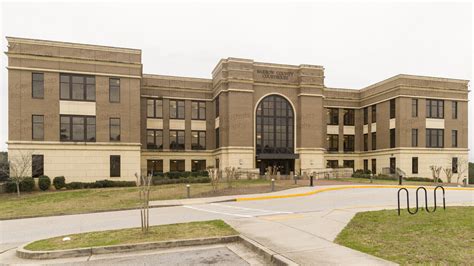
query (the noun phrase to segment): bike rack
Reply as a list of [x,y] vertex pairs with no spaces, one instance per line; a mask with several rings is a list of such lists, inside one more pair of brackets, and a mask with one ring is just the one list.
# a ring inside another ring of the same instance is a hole
[[419,208],[419,201],[418,194],[419,190],[423,190],[424,191],[425,199],[425,210],[429,213],[435,212],[437,208],[437,196],[436,192],[438,188],[441,188],[443,193],[443,207],[444,211],[446,209],[445,202],[445,191],[444,187],[440,186],[436,186],[434,190],[434,206],[433,210],[430,210],[428,206],[427,191],[425,187],[418,187],[416,190],[416,208],[414,212],[413,213],[410,209],[409,198],[409,193],[407,189],[405,188],[400,188],[397,193],[398,203],[398,216],[400,216],[400,193],[401,191],[405,191],[407,196],[407,211],[412,215],[416,214],[418,212]]

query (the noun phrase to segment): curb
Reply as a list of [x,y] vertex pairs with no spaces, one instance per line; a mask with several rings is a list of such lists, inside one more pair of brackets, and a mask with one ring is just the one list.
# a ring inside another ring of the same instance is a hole
[[[277,199],[286,198],[299,197],[308,196],[324,192],[338,190],[350,189],[373,188],[407,188],[411,189],[417,188],[420,186],[408,185],[404,186],[394,185],[354,185],[350,186],[344,186],[325,188],[317,190],[301,193],[281,195],[260,196],[258,197],[248,197],[236,198],[236,201],[251,201],[260,200]],[[445,190],[455,190],[474,191],[474,188],[464,187],[446,187]],[[427,189],[432,190],[435,188],[433,187],[427,187]]]
[[264,257],[264,260],[278,266],[290,266],[298,265],[298,264],[287,258],[265,247],[257,242],[246,237],[240,234],[240,238],[245,246],[258,254],[263,257]]
[[119,245],[84,248],[49,251],[34,251],[26,250],[25,247],[32,242],[19,246],[16,252],[16,256],[23,259],[41,260],[65,258],[80,257],[102,254],[119,253],[170,248],[183,246],[202,245],[221,244],[241,241],[242,244],[264,258],[264,260],[274,265],[283,266],[292,266],[299,265],[287,258],[267,248],[255,241],[241,235],[233,235],[231,236],[205,238],[165,241]]
[[234,235],[230,236],[190,239],[166,241],[119,245],[84,248],[62,250],[44,251],[34,251],[26,250],[25,247],[32,242],[19,246],[16,252],[17,257],[25,259],[36,259],[40,260],[49,259],[68,258],[75,257],[88,256],[100,254],[118,253],[127,252],[148,250],[169,248],[196,245],[205,245],[234,242],[240,240],[239,235]]

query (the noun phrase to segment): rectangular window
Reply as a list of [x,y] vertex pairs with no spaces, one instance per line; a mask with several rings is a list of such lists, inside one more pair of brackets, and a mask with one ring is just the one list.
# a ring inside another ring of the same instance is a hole
[[377,115],[376,114],[377,110],[376,105],[372,105],[371,110],[371,118],[372,122],[371,120],[372,123],[376,123],[376,119]]
[[32,177],[36,177],[43,176],[44,174],[44,156],[42,155],[32,155]]
[[120,141],[121,139],[121,131],[120,122],[120,118],[111,118],[110,117],[109,122],[110,141]]
[[418,147],[418,129],[412,129],[412,133],[411,137],[412,147]]
[[191,134],[192,138],[192,142],[191,145],[192,150],[205,150],[206,148],[206,132],[204,131],[192,131]]
[[338,168],[338,160],[327,160],[327,164],[326,167],[329,168]]
[[185,170],[185,160],[170,160],[170,172],[184,172]]
[[395,132],[396,133],[395,129],[390,129],[390,148],[395,148],[396,144],[396,136]]
[[354,126],[354,109],[344,109],[344,125]]
[[458,102],[456,101],[452,101],[452,119],[457,119],[458,117]]
[[354,160],[343,160],[343,167],[348,168],[352,168],[354,171]]
[[44,140],[44,116],[42,115],[32,115],[32,139],[35,140]]
[[220,108],[219,103],[219,94],[215,99],[215,110],[216,118],[219,117],[219,112]]
[[335,108],[328,108],[327,113],[327,124],[330,125],[338,125],[339,123],[338,119],[339,117],[339,109]]
[[437,118],[441,119],[444,118],[444,101],[442,100],[427,99],[426,102],[426,118]]
[[44,99],[44,74],[42,73],[32,73],[32,98]]
[[110,155],[110,177],[120,177],[121,175],[121,160],[120,155]]
[[418,174],[418,157],[412,157],[412,173],[414,174]]
[[161,99],[147,99],[147,117],[150,118],[161,118],[163,117],[162,112],[163,114],[163,100]]
[[426,129],[426,147],[429,148],[440,148],[444,147],[444,130],[442,129]]
[[374,133],[371,133],[371,143],[372,141],[371,145],[372,143],[371,147],[372,145],[372,150],[376,150],[377,148],[376,149],[377,145],[376,146],[377,142],[376,132],[372,132]]
[[390,174],[395,174],[396,170],[396,158],[392,157],[390,159]]
[[371,165],[372,169],[371,171],[373,175],[376,175],[377,174],[377,170],[376,159],[372,159],[371,161]]
[[418,117],[418,99],[412,99],[412,117]]
[[220,147],[220,139],[219,128],[216,128],[215,131],[215,139],[216,149]]
[[390,102],[390,119],[395,118],[396,114],[396,103],[395,99],[391,99]]
[[184,119],[185,117],[185,101],[179,100],[170,100],[170,118],[173,119]]
[[184,150],[185,148],[185,131],[183,130],[171,130],[170,133],[170,149],[175,150]]
[[368,170],[368,159],[364,159],[363,162],[363,169],[366,173]]
[[118,78],[110,78],[109,81],[109,102],[114,103],[119,103],[120,101],[120,79]]
[[344,135],[344,152],[353,152],[354,150],[354,142],[355,136],[353,135]]
[[363,110],[363,115],[364,125],[368,124],[368,107],[365,107]]
[[456,130],[452,130],[452,147],[458,147],[458,133],[457,135],[458,131]]
[[328,140],[328,151],[338,151],[339,147],[338,135],[334,134],[329,134],[327,138]]
[[457,157],[453,157],[452,160],[452,173],[458,173],[458,159]]
[[197,120],[205,120],[206,118],[206,102],[200,101],[192,101],[191,105],[192,109],[192,119]]
[[93,101],[95,101],[96,97],[95,86],[95,77],[93,76],[76,75],[68,74],[60,74],[60,99],[63,100]]
[[163,132],[164,131],[160,130],[147,129],[147,149],[163,149]]
[[206,160],[192,160],[192,172],[206,171]]
[[92,116],[82,116],[60,115],[60,141],[81,141],[92,142],[96,141],[96,118]]
[[364,134],[364,151],[368,151],[368,134]]
[[163,160],[147,160],[147,175],[151,175],[153,176],[158,173],[163,173]]

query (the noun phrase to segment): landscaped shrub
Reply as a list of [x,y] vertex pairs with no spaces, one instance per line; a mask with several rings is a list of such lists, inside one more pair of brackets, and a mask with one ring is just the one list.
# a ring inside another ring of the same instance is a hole
[[24,179],[20,183],[20,191],[23,192],[29,192],[33,191],[35,186],[35,182],[33,178],[32,177],[28,177]]
[[[435,181],[431,178],[417,177],[407,177],[403,179],[407,181],[411,181],[428,182],[433,182]],[[438,177],[438,182],[442,182],[443,181],[439,178]]]
[[371,171],[369,170],[363,171],[365,170],[359,169],[355,171],[352,175],[352,177],[357,178],[370,178],[371,174]]
[[104,180],[97,180],[99,181],[91,182],[71,182],[66,184],[66,188],[69,189],[74,189],[93,188],[100,188],[121,187],[132,187],[136,186],[136,182],[134,181],[124,181]]
[[398,180],[398,177],[392,176],[394,177],[387,175],[383,174],[379,174],[375,176],[374,179],[385,180]]
[[39,188],[43,191],[45,191],[49,189],[51,185],[51,179],[47,176],[40,176],[38,180],[38,184]]
[[65,177],[63,176],[58,176],[53,179],[53,185],[57,191],[58,190],[64,188],[66,186]]
[[163,174],[159,173],[154,174],[154,176],[160,176],[165,177],[171,179],[176,179],[194,177],[204,177],[208,176],[208,172],[206,171],[200,171],[192,172],[186,171],[184,172],[167,172]]
[[6,185],[5,189],[6,193],[15,193],[17,192],[17,188],[15,183],[10,181],[6,183]]
[[173,179],[167,178],[163,178],[153,177],[152,180],[152,184],[155,185],[175,184],[190,183],[208,183],[211,181],[209,177],[199,177],[181,178],[177,178]]

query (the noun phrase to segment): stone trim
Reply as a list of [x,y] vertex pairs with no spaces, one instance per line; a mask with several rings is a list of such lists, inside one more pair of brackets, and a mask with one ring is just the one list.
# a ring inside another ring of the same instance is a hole
[[132,78],[141,79],[141,76],[129,75],[110,73],[90,72],[78,71],[62,70],[58,69],[48,69],[40,68],[20,67],[7,67],[8,70],[23,70],[30,71],[43,72],[64,73],[91,75],[100,76],[115,77]]
[[29,59],[33,60],[37,60],[57,62],[66,62],[71,63],[88,64],[99,65],[112,66],[116,66],[130,68],[136,68],[141,69],[142,65],[139,63],[123,63],[107,61],[80,58],[62,57],[50,56],[34,55],[14,53],[8,52],[4,53],[10,58]]

